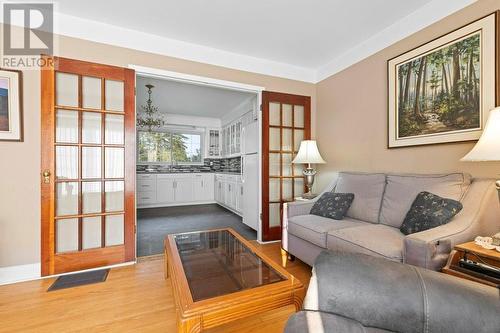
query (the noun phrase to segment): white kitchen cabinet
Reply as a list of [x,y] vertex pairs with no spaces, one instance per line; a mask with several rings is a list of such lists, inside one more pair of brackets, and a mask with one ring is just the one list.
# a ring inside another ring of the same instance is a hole
[[222,156],[227,157],[239,156],[241,154],[242,132],[242,119],[238,119],[228,124],[222,128]]
[[242,187],[241,176],[237,175],[220,174],[216,174],[215,179],[214,191],[215,201],[224,207],[229,209],[239,215],[243,214],[242,213],[242,208],[243,204],[242,199],[242,194],[243,192]]
[[206,158],[212,158],[221,157],[222,153],[221,148],[221,139],[222,135],[221,133],[221,129],[209,128],[207,129],[206,142]]
[[173,178],[168,175],[158,175],[156,183],[156,190],[157,198],[156,203],[162,203],[167,204],[175,202],[175,183]]
[[197,173],[191,174],[139,174],[137,177],[137,202],[139,208],[146,207],[155,207],[198,204],[202,204],[214,202],[214,174],[209,173],[205,174]]
[[194,201],[213,201],[215,196],[214,185],[214,176],[211,174],[204,175],[200,174],[195,176],[193,182]]
[[175,202],[181,203],[196,201],[194,198],[194,190],[193,192],[194,179],[191,177],[180,177],[174,180],[174,184],[175,192],[174,190]]
[[243,185],[241,182],[237,182],[239,183],[236,183],[236,194],[235,198],[236,200],[235,207],[236,211],[241,212],[243,211]]

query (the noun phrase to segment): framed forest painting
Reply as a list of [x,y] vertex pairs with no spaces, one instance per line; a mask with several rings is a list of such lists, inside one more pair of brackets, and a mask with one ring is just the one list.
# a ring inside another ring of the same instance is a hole
[[22,104],[21,100],[22,78],[22,74],[20,71],[12,70],[0,69],[0,141],[23,141],[22,122]]
[[388,81],[389,94],[388,98],[389,116],[389,148],[475,140],[479,139],[488,116],[489,111],[495,107],[495,65],[496,35],[495,14],[490,15],[388,61]]

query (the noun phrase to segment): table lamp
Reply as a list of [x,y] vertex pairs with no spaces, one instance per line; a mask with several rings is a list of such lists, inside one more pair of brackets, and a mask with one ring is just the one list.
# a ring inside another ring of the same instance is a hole
[[326,163],[323,159],[320,154],[315,140],[305,140],[301,142],[298,154],[291,163],[298,164],[307,164],[307,167],[303,170],[303,174],[305,177],[305,181],[307,189],[307,193],[303,194],[303,198],[309,199],[314,197],[312,191],[312,187],[314,183],[314,178],[317,173],[315,169],[311,167],[311,164],[322,164]]
[[[487,123],[482,135],[477,143],[474,147],[466,156],[461,159],[461,161],[474,161],[478,162],[483,161],[500,161],[500,107],[498,107],[490,111]],[[500,180],[497,180],[496,185],[500,200]]]

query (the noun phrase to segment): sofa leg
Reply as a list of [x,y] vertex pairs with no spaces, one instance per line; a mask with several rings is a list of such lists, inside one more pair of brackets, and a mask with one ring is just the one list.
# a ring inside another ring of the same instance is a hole
[[290,254],[288,254],[287,258],[288,260],[293,262],[295,260],[295,256]]

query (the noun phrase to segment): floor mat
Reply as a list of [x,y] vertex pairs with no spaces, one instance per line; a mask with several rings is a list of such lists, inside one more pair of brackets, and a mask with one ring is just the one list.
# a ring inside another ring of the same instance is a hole
[[109,271],[109,269],[101,269],[103,270],[98,270],[86,272],[71,274],[58,277],[55,282],[51,285],[47,291],[51,291],[69,288],[91,284],[102,282],[106,281]]

